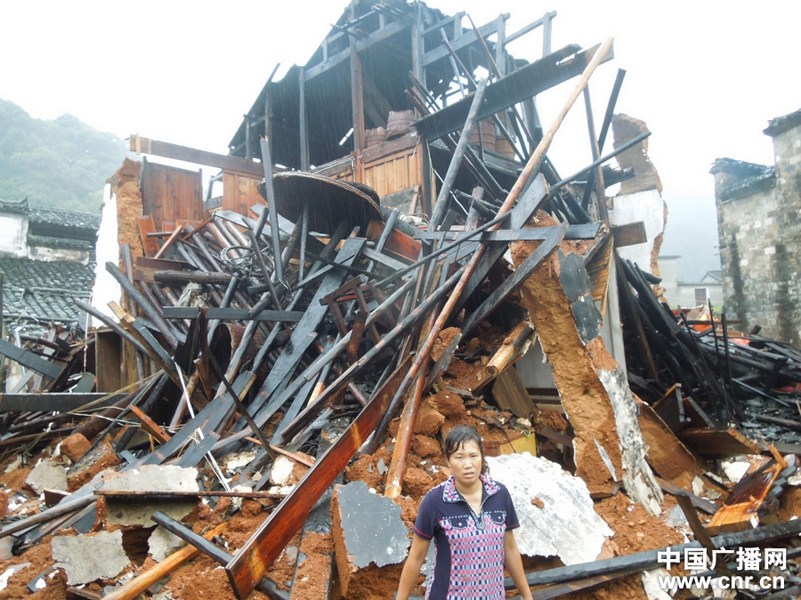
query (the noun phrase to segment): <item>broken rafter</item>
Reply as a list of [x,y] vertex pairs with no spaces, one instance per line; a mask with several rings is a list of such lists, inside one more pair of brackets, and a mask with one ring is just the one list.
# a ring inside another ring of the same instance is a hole
[[[508,108],[535,95],[585,72],[588,66],[595,61],[599,64],[613,58],[612,48],[611,44],[601,49],[599,45],[577,54],[578,46],[568,46],[526,66],[497,81],[487,88],[484,102],[477,116],[478,121]],[[469,96],[464,99],[415,122],[414,127],[431,142],[459,128],[464,122],[473,96]],[[595,55],[602,51],[601,58]],[[442,52],[448,53],[443,47]]]
[[247,597],[264,575],[271,564],[298,530],[316,502],[350,461],[375,428],[382,414],[387,410],[393,389],[402,377],[408,364],[408,359],[374,396],[353,422],[306,474],[282,503],[278,506],[225,567],[237,597],[243,599]]
[[[473,276],[487,246],[480,244],[462,274],[459,281],[438,316],[425,340],[418,349],[408,372],[399,385],[387,414],[392,414],[397,404],[407,392],[411,384],[415,380],[424,364],[428,359],[430,352],[455,307],[462,299],[462,294]],[[590,77],[612,46],[613,41],[610,37],[595,54],[551,127],[533,153],[498,212],[499,216],[509,212],[517,201],[529,179],[539,168],[556,133],[568,112],[588,82]]]

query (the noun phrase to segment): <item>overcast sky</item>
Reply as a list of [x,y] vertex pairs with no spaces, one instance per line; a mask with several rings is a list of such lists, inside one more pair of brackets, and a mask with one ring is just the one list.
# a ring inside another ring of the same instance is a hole
[[[14,0],[3,3],[0,47],[0,98],[15,102],[36,118],[51,119],[68,112],[95,128],[125,138],[133,134],[222,153],[276,64],[304,64],[346,7],[348,0],[184,0],[121,2],[106,0]],[[766,164],[773,163],[771,140],[761,132],[770,119],[801,109],[801,94],[795,71],[801,2],[769,0],[763,3],[722,0],[651,2],[641,0],[571,1],[495,0],[431,0],[428,4],[448,14],[466,10],[478,26],[509,12],[508,34],[554,10],[553,49],[575,42],[586,48],[614,36],[615,59],[599,67],[590,84],[596,123],[601,121],[618,67],[628,71],[616,110],[644,120],[652,132],[649,155],[660,173],[669,214],[663,254],[682,254],[678,275],[685,281],[698,281],[707,270],[719,269],[713,180],[708,170],[716,157],[728,157]],[[591,161],[583,107],[579,101],[560,130],[548,155],[563,176],[581,168]],[[575,83],[570,82],[540,95],[538,104],[544,126],[548,127]],[[541,37],[537,31],[515,42],[509,49],[516,56],[535,60],[541,51]]]
[[[34,117],[50,119],[69,112],[93,127],[124,138],[132,133],[222,153],[276,63],[305,63],[347,4],[333,0],[254,1],[142,0],[136,2],[27,0],[4,3],[0,56],[0,98],[17,103]],[[597,123],[601,120],[617,67],[628,70],[617,110],[645,120],[651,130],[651,157],[662,177],[665,197],[712,198],[711,162],[722,156],[771,164],[773,146],[762,132],[769,119],[801,108],[795,71],[801,2],[741,3],[721,0],[656,2],[609,0],[604,2],[433,0],[428,4],[449,13],[466,10],[479,26],[505,11],[512,15],[507,27],[509,33],[555,9],[553,48],[575,42],[587,47],[614,36],[616,60],[601,66],[590,84]],[[563,134],[558,135],[551,157],[564,175],[590,162],[582,105],[577,105]],[[573,83],[542,95],[540,102],[544,125],[549,125]],[[535,34],[517,42],[510,49],[514,55],[535,57],[542,43]]]

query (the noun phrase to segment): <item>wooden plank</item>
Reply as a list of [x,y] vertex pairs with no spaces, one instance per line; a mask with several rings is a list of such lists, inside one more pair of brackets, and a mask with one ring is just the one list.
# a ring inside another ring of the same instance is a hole
[[[250,403],[252,413],[257,419],[266,412],[277,410],[280,406],[271,403],[264,406],[272,396],[284,387],[308,348],[316,338],[318,326],[328,312],[328,307],[319,301],[341,285],[345,275],[340,269],[328,273],[322,281],[303,316],[293,331],[289,342],[275,363],[256,396]],[[348,238],[336,258],[337,263],[350,266],[359,255],[366,242],[365,238]]]
[[[371,33],[367,36],[356,41],[355,50],[360,53],[377,44],[408,28],[409,24],[402,21],[395,21],[384,27]],[[350,48],[347,48],[324,61],[309,67],[305,69],[304,76],[304,81],[308,82],[323,73],[346,61],[350,58]]]
[[125,397],[125,394],[85,393],[47,393],[43,394],[29,393],[6,393],[0,395],[0,413],[19,412],[62,412],[74,410],[89,404],[93,407],[102,407],[110,405]]
[[[488,86],[482,106],[477,116],[478,120],[489,117],[571,78],[581,74],[590,63],[600,46],[596,46],[567,58],[579,49],[577,46],[568,46],[509,74],[505,77]],[[437,139],[460,128],[465,121],[472,99],[472,94],[463,99],[415,122],[414,127],[430,141]],[[614,58],[611,47],[608,53],[600,59],[602,63]],[[447,52],[447,48],[442,48],[442,52]]]
[[517,416],[523,418],[528,418],[532,412],[536,412],[536,407],[529,396],[523,383],[516,369],[511,368],[504,371],[498,374],[492,389],[492,394],[498,404],[501,408],[510,410]]
[[612,226],[611,230],[615,245],[615,247],[623,247],[647,242],[647,236],[644,221]]
[[251,213],[251,207],[258,204],[266,205],[266,201],[259,191],[259,185],[263,179],[263,173],[255,176],[243,174],[226,170],[223,174],[223,188],[222,209],[233,211],[248,217]]
[[[226,320],[248,320],[267,321],[296,322],[300,320],[305,313],[302,311],[290,311],[264,310],[252,316],[249,315],[249,309],[224,308],[218,307],[211,307],[206,309],[207,318],[211,319]],[[200,317],[200,309],[196,307],[165,306],[161,308],[166,319],[196,319]]]
[[[161,464],[169,459],[180,450],[194,436],[197,431],[212,431],[216,430],[229,412],[233,402],[227,390],[223,387],[216,397],[198,413],[176,433],[172,437],[168,442],[141,460],[141,464]],[[232,385],[237,394],[242,397],[248,393],[256,377],[254,373],[247,371],[242,371]]]
[[[455,52],[479,42],[479,34],[482,38],[490,36],[498,32],[498,20],[494,19],[478,28],[478,32],[474,29],[465,32],[453,41],[451,47]],[[449,49],[443,45],[438,45],[433,49],[425,53],[422,58],[423,68],[443,59],[449,57]]]
[[146,215],[138,216],[138,225],[142,246],[146,256],[152,257],[158,252],[159,246],[157,239],[149,234],[156,232],[154,220],[152,215],[148,214]]
[[713,515],[720,509],[720,506],[707,499],[688,492],[682,488],[668,481],[657,477],[657,481],[663,491],[674,496],[686,495],[690,500],[694,507],[708,514]]
[[462,331],[466,335],[481,321],[489,315],[504,299],[521,285],[531,274],[558,246],[564,234],[564,227],[560,227],[551,231],[549,237],[538,247],[536,251],[529,255],[510,277],[509,277],[488,296],[477,309],[473,311],[462,326]]
[[731,494],[722,507],[714,514],[707,527],[710,532],[717,533],[739,531],[755,527],[759,522],[759,509],[774,482],[778,477],[783,469],[782,465],[775,461],[771,461],[755,472],[745,477],[736,484]]
[[140,409],[137,406],[131,405],[130,410],[141,424],[141,429],[153,437],[161,444],[168,442],[171,438],[156,422]]
[[405,374],[411,359],[407,358],[370,401],[346,430],[315,464],[226,566],[226,570],[237,597],[243,599],[249,595],[287,544],[302,526],[305,519],[322,494],[330,487],[373,431],[388,407],[396,388]]
[[55,380],[62,371],[62,366],[50,361],[45,360],[33,353],[17,346],[3,339],[0,339],[0,353],[23,366],[33,370],[40,374]]
[[758,444],[747,438],[741,433],[734,429],[702,429],[695,428],[682,430],[678,434],[679,439],[701,456],[708,458],[725,458],[747,454],[760,454],[761,450]]
[[[508,243],[518,241],[535,241],[545,239],[550,229],[555,229],[559,226],[547,227],[526,228],[510,230],[504,229],[494,231],[487,231],[474,238],[483,242],[496,243]],[[600,228],[599,222],[577,225],[568,225],[563,239],[571,240],[594,239]],[[450,241],[465,232],[458,230],[452,230],[445,232],[437,232],[421,230],[414,237],[420,240],[440,240],[444,234],[445,239]]]
[[[415,261],[420,255],[422,247],[421,243],[412,237],[396,228],[393,228],[389,235],[382,252],[389,252],[396,256],[409,261]],[[367,237],[372,240],[377,240],[382,234],[384,230],[384,223],[377,220],[371,220],[368,224],[367,233]]]
[[179,221],[193,220],[202,221],[205,214],[202,204],[202,180],[200,171],[192,171],[150,162],[144,162],[141,181],[143,212],[152,216],[156,230],[163,230],[166,222],[175,223]]
[[[184,228],[179,224],[174,227],[172,232],[153,257],[160,260],[169,248],[175,241],[181,233]],[[183,203],[180,203],[178,209],[179,212],[184,212],[185,210]]]
[[129,149],[137,153],[145,153],[188,162],[242,173],[261,179],[263,175],[262,164],[227,155],[223,155],[156,140],[145,138],[135,134],[129,138]]
[[148,283],[155,283],[154,273],[157,271],[169,270],[176,271],[185,270],[196,271],[197,267],[185,261],[163,259],[163,258],[141,257],[136,257],[134,272],[134,281],[142,281]]
[[[521,229],[546,199],[548,190],[548,186],[543,175],[540,173],[522,190],[515,206],[508,211],[510,215],[502,227],[494,227],[493,230],[502,228],[513,230]],[[461,300],[455,308],[457,311],[480,285],[492,267],[503,255],[508,250],[502,246],[490,246],[481,254],[477,265],[461,296]],[[470,329],[463,329],[466,336]]]
[[[116,330],[96,329],[94,352],[97,376],[96,391],[108,393],[120,389],[130,382],[124,377],[123,368],[124,363],[123,354],[123,337]],[[134,346],[129,346],[132,352],[137,352]],[[125,335],[130,335],[121,328]]]

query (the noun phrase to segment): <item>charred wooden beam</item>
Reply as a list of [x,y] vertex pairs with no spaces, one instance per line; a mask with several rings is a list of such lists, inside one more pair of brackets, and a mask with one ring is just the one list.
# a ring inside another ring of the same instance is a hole
[[162,283],[187,283],[191,282],[216,285],[228,285],[233,277],[233,275],[226,273],[213,272],[193,271],[162,270],[153,272],[154,281]]
[[[577,46],[568,46],[513,72],[505,77],[488,86],[483,104],[477,116],[479,120],[502,111],[569,79],[581,74],[591,62],[599,50],[599,45],[579,53]],[[456,130],[464,123],[473,96],[469,96],[464,99],[415,122],[414,127],[430,141]],[[599,62],[605,62],[613,58],[611,44],[605,51]],[[447,53],[447,49],[442,48],[443,52]]]
[[44,394],[32,393],[0,393],[0,413],[17,412],[63,412],[75,410],[88,405],[95,407],[105,407],[115,403],[126,397],[126,394],[82,393],[57,393],[53,392]]
[[[490,243],[506,244],[518,241],[533,241],[547,239],[550,230],[559,226],[545,227],[514,229],[503,229],[492,231],[484,230],[479,239],[483,242]],[[581,240],[592,239],[596,237],[600,228],[600,223],[584,223],[586,224],[567,225],[564,234],[564,240]],[[433,232],[420,230],[416,235],[417,239],[426,240],[439,239],[443,232]],[[452,240],[466,232],[452,230],[444,233],[445,239]]]
[[129,149],[134,152],[154,155],[214,167],[245,174],[258,178],[264,176],[261,164],[228,155],[222,155],[166,142],[145,138],[135,134],[129,138]]
[[435,231],[440,225],[444,216],[449,203],[448,201],[452,185],[455,180],[471,136],[471,131],[477,121],[477,115],[487,87],[488,79],[482,79],[479,83],[464,122],[457,146],[441,185],[439,193],[434,206],[430,221],[430,228]]
[[41,358],[31,352],[17,346],[3,339],[0,339],[0,354],[9,358],[14,361],[51,379],[57,379],[62,371],[62,367],[55,363]]
[[513,274],[509,277],[488,296],[476,310],[472,312],[462,327],[462,331],[466,335],[480,322],[495,310],[500,303],[518,288],[539,265],[556,249],[563,238],[565,227],[561,226],[553,229],[534,253],[528,256],[522,264],[517,268]]
[[[302,317],[305,312],[301,311],[263,310],[251,316],[249,309],[243,309],[219,307],[206,308],[208,319],[244,321],[247,320],[285,322],[289,323],[298,322]],[[200,314],[200,309],[196,307],[163,307],[163,312],[166,319],[198,319]]]
[[178,346],[179,342],[172,327],[165,321],[146,297],[131,283],[126,275],[112,262],[106,262],[106,269],[114,278],[148,318],[155,323],[164,337],[171,350],[175,350]]
[[401,336],[409,333],[414,325],[421,319],[453,289],[464,271],[461,267],[438,289],[424,300],[391,330],[385,334],[380,343],[376,344],[356,362],[352,364],[333,382],[326,389],[316,400],[314,404],[306,408],[287,428],[284,437],[290,437],[300,429],[315,412],[322,407],[324,402],[346,387],[356,373],[362,370],[373,358],[392,344]]
[[373,431],[383,413],[387,410],[394,388],[403,376],[408,360],[395,373],[375,395],[346,430],[305,475],[283,502],[278,506],[225,567],[236,596],[241,599],[246,598],[262,578],[269,567],[300,528],[314,505],[352,458]]

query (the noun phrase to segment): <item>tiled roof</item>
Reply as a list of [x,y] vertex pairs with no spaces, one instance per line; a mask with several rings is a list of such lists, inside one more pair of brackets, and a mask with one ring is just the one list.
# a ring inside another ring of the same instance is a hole
[[90,251],[94,248],[92,242],[86,240],[47,236],[29,234],[27,238],[29,246],[34,246],[54,248],[60,248]]
[[736,175],[742,178],[759,176],[772,169],[772,167],[765,165],[723,157],[715,160],[710,170],[711,174],[722,172]]
[[769,189],[775,185],[776,181],[775,167],[726,158],[720,158],[715,160],[710,170],[711,174],[724,173],[733,176],[726,186],[716,192],[721,200],[731,200],[751,195],[757,191]]
[[29,207],[27,198],[20,201],[12,201],[0,199],[0,213],[27,214],[29,213]]
[[39,224],[56,225],[62,227],[96,231],[100,225],[100,216],[95,214],[83,213],[53,209],[31,208],[29,212],[29,221],[33,224]]
[[89,299],[94,279],[94,267],[63,261],[44,262],[25,258],[0,257],[0,269],[4,274],[3,297],[3,306],[4,318],[8,320],[20,319],[45,321],[74,322],[81,324],[85,319],[85,313],[74,305],[75,298]]
[[762,132],[772,137],[773,137],[801,124],[801,109],[800,109],[793,112],[770,120],[767,128]]
[[766,167],[764,171],[760,174],[745,178],[733,183],[729,186],[718,193],[721,200],[730,200],[752,195],[758,191],[769,189],[773,187],[776,183],[776,175],[774,167]]

